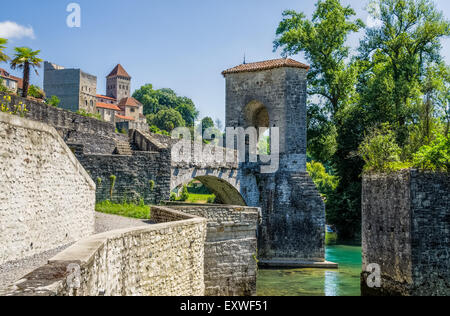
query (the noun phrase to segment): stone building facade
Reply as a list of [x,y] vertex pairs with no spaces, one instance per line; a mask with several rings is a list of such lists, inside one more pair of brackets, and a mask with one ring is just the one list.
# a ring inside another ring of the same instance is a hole
[[259,228],[258,252],[261,265],[274,266],[302,266],[307,263],[316,262],[320,265],[324,263],[325,251],[324,243],[325,233],[325,209],[324,204],[314,184],[306,171],[306,126],[307,74],[309,67],[291,59],[280,59],[241,65],[222,72],[226,81],[226,127],[235,127],[279,128],[280,138],[279,169],[275,173],[261,174],[258,167],[264,163],[253,164],[246,162],[240,168],[244,181],[257,183],[259,190],[255,192],[244,192],[248,205],[262,207],[262,223]]
[[[446,296],[450,295],[450,271],[448,264],[450,257],[450,177],[448,173],[421,172],[416,170],[406,170],[390,174],[369,174],[364,176],[362,194],[362,218],[363,272],[361,282],[363,295],[386,295],[429,296],[433,295]],[[381,287],[368,287],[367,279],[370,274],[367,269],[370,264],[376,264],[380,267],[381,277]]]
[[96,113],[97,93],[97,77],[89,74],[79,69],[68,69],[46,61],[44,64],[44,92],[48,97],[57,96],[60,100],[60,107],[75,112],[80,110],[90,113]]

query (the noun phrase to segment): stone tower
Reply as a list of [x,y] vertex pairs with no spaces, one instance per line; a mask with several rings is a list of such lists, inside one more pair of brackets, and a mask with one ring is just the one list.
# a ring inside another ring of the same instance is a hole
[[131,96],[130,94],[131,86],[130,88],[131,81],[131,77],[119,63],[107,77],[107,96],[115,98],[118,101]]
[[258,236],[258,252],[261,265],[272,266],[288,266],[299,267],[312,264],[322,265],[324,261],[325,213],[324,204],[314,184],[306,171],[306,126],[307,74],[310,67],[291,59],[279,59],[242,65],[224,71],[223,74],[226,79],[226,127],[278,127],[280,135],[280,165],[277,172],[269,174],[258,173],[252,164],[246,162],[241,168],[242,178],[248,179],[253,176],[260,192],[245,192],[246,184],[241,184],[242,195],[246,197],[248,205],[261,207],[263,214]]

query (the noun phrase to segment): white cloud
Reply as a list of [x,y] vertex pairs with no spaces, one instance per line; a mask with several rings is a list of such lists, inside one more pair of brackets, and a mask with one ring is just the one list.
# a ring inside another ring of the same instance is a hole
[[7,21],[3,22],[0,22],[0,38],[12,39],[15,38],[20,39],[26,37],[30,37],[28,38],[34,39],[35,37],[33,28],[31,26],[27,27],[23,26],[11,21]]
[[367,17],[366,24],[369,28],[377,28],[382,26],[383,24],[383,22],[379,19],[375,18],[370,15]]

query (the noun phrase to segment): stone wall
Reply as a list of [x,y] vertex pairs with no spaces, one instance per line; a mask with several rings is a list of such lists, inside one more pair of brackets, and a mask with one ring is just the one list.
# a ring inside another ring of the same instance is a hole
[[[208,220],[208,227],[205,248],[205,295],[210,296],[249,296],[256,295],[257,261],[257,244],[256,233],[259,220],[260,210],[258,208],[222,205],[206,205],[171,203],[165,203],[172,209],[178,210],[184,213],[202,217]],[[152,209],[152,219],[154,215],[155,206]]]
[[450,295],[450,271],[447,264],[450,259],[450,195],[450,178],[448,174],[438,173],[420,172],[412,169],[392,174],[366,175],[363,180],[362,207],[363,263],[363,271],[366,271],[367,266],[374,263],[380,265],[382,276],[382,286],[378,289],[371,289],[366,286],[366,279],[369,273],[362,273],[362,292],[366,295]]
[[18,296],[23,295],[60,296],[204,296],[204,244],[206,233],[206,220],[161,207],[152,209],[153,218],[164,223],[109,232],[84,239],[51,259],[47,265],[31,273],[5,291],[4,295]]
[[7,262],[24,258],[74,242],[93,233],[94,227],[95,185],[73,154],[60,137],[54,128],[47,125],[4,113],[0,113],[0,156],[1,160],[0,173],[0,248],[0,264]]
[[[88,154],[84,153],[82,146],[76,146],[75,153],[79,161],[85,168],[97,185],[96,197],[97,201],[111,200],[118,202],[125,200],[138,202],[142,198],[146,204],[157,204],[162,200],[167,200],[170,196],[170,154],[168,151],[152,152],[134,151],[132,155],[127,156],[123,155],[114,155]],[[115,183],[111,193],[112,181],[110,176],[115,176]],[[149,181],[153,181],[154,185],[153,190]]]
[[[87,153],[107,154],[111,154],[115,151],[117,141],[128,141],[128,136],[115,133],[115,126],[110,123],[101,121],[94,118],[90,118],[79,115],[73,112],[50,106],[43,103],[26,99],[16,96],[11,96],[11,104],[16,105],[22,102],[27,105],[28,112],[25,116],[32,120],[45,123],[55,128],[66,143],[77,144],[83,144]],[[0,93],[0,100],[6,94]]]

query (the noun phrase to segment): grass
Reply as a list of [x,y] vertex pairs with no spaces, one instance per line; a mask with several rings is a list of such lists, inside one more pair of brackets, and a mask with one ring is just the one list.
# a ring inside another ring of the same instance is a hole
[[190,193],[189,196],[189,198],[185,201],[188,203],[194,203],[203,204],[207,204],[209,198],[213,198],[215,196],[212,194],[194,194]]
[[119,204],[113,203],[109,201],[104,201],[96,204],[96,211],[102,213],[122,216],[131,218],[142,219],[150,219],[150,215],[151,211],[150,206],[145,205],[141,202],[139,205],[131,203],[125,203]]

